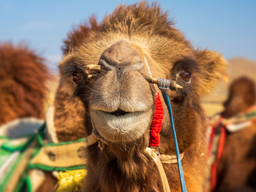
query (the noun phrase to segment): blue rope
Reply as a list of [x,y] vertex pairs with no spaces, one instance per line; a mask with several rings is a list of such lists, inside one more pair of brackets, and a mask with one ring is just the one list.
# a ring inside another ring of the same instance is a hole
[[174,139],[176,152],[178,168],[180,179],[181,186],[182,190],[182,192],[187,192],[187,190],[184,176],[182,166],[180,157],[179,152],[178,144],[176,135],[174,123],[172,111],[171,104],[169,98],[168,93],[166,93],[162,92],[166,105],[167,105],[170,117],[172,128]]

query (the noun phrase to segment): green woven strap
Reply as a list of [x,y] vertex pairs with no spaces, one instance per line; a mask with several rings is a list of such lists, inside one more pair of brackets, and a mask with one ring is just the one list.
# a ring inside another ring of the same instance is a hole
[[27,172],[30,169],[37,169],[49,171],[62,171],[82,169],[86,169],[86,161],[85,157],[86,139],[84,138],[76,140],[78,141],[63,142],[56,144],[52,143],[44,144],[43,137],[44,139],[45,121],[38,131],[34,134],[27,135],[26,137],[11,139],[5,136],[1,136],[0,141],[0,169],[11,156],[16,156],[12,160],[8,167],[10,167],[6,170],[5,174],[0,176],[0,191],[20,191],[23,185],[27,183],[30,184]]
[[35,145],[35,141],[28,146],[27,150],[25,150],[21,152],[16,151],[13,155],[15,154],[16,155],[15,157],[8,165],[7,169],[3,170],[5,174],[0,175],[2,176],[0,183],[0,190],[1,192],[10,191],[15,191],[13,190],[17,187],[16,186],[22,178],[21,176],[23,175],[27,167],[27,165],[32,155],[33,151],[33,146]]
[[43,134],[44,126],[45,128],[45,123],[43,123],[40,128],[37,128],[37,132],[31,135],[25,137],[12,139],[13,138],[3,137],[0,139],[6,139],[1,143],[0,150],[0,191],[18,191],[23,184],[25,179],[27,166],[33,154],[35,148],[38,144],[38,135]]

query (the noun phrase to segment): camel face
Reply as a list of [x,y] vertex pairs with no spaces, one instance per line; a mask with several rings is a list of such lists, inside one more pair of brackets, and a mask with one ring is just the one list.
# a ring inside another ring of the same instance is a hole
[[115,43],[105,50],[101,56],[98,63],[105,74],[103,75],[95,81],[89,98],[90,111],[92,123],[101,135],[106,139],[112,142],[127,141],[132,141],[141,137],[149,126],[153,110],[153,96],[149,84],[143,77],[143,73],[145,73],[143,61],[138,52],[125,40],[120,40]]
[[[206,118],[200,104],[200,97],[211,90],[217,82],[226,72],[226,62],[218,53],[207,50],[201,50],[195,49],[179,30],[175,29],[167,14],[161,11],[160,7],[154,3],[151,7],[145,1],[131,6],[121,5],[111,14],[105,17],[99,26],[94,18],[90,18],[90,23],[80,26],[69,34],[63,47],[64,55],[59,67],[63,91],[57,91],[57,99],[66,94],[70,96],[61,100],[55,99],[55,119],[62,117],[65,121],[72,122],[72,126],[61,126],[57,123],[55,124],[57,135],[60,141],[68,141],[73,134],[77,140],[83,132],[85,137],[90,136],[95,128],[102,138],[111,142],[100,151],[96,143],[86,147],[88,176],[85,183],[84,191],[162,191],[158,173],[144,153],[150,142],[150,128],[155,107],[154,91],[143,76],[150,76],[150,70],[153,77],[157,77],[174,80],[184,88],[180,90],[170,90],[168,94],[171,101],[175,126],[180,152],[185,154],[182,162],[184,169],[186,180],[189,184],[189,191],[201,191],[200,187],[204,177],[205,153],[205,133],[207,126]],[[159,150],[161,154],[171,154],[175,153],[174,141],[168,111],[160,92],[163,108],[164,116],[160,134],[160,146]],[[164,166],[172,191],[180,191],[180,185],[178,173],[174,164],[169,164]],[[100,70],[90,69],[89,65],[100,66]],[[83,112],[72,113],[78,108],[83,108]],[[73,111],[67,110],[67,106],[71,106]],[[77,120],[83,118],[83,122]]]
[[[200,67],[198,62],[193,54],[193,50],[187,42],[183,39],[177,42],[172,40],[168,41],[164,38],[162,39],[154,38],[149,41],[150,37],[136,36],[132,40],[127,36],[114,33],[112,34],[104,34],[101,38],[86,42],[72,53],[66,55],[60,66],[61,73],[63,78],[70,87],[71,91],[77,95],[84,103],[89,121],[89,126],[96,129],[103,138],[111,142],[130,142],[140,139],[149,140],[149,131],[152,120],[154,109],[154,94],[150,85],[143,76],[150,76],[150,72],[155,77],[167,78],[175,80],[185,88],[182,90],[170,90],[170,97],[175,101],[174,110],[180,113],[187,111],[187,104],[191,104],[192,99],[189,95],[196,96],[195,90],[198,86],[197,71]],[[164,106],[165,117],[163,130],[169,133],[170,122],[166,106]],[[87,66],[92,64],[101,66],[101,71],[88,70]],[[181,122],[185,120],[186,116],[175,116],[176,122]],[[152,59],[154,55],[158,56],[162,51],[169,59],[163,57]],[[182,125],[180,128],[180,133],[187,132],[186,127]],[[186,147],[192,143],[193,135],[186,142]],[[159,45],[155,46],[157,43],[173,49],[166,50]],[[145,48],[142,41],[148,41],[149,48]],[[148,63],[151,72],[147,69],[146,62]],[[93,75],[93,77],[88,78],[89,75]],[[151,54],[148,49],[152,49]],[[190,110],[194,113],[193,109]]]
[[[199,97],[210,90],[225,71],[225,62],[219,54],[206,50],[205,51],[195,50],[179,31],[166,21],[166,18],[155,17],[152,21],[150,30],[144,23],[138,28],[132,25],[130,33],[124,15],[123,21],[113,20],[116,16],[113,15],[104,19],[102,23],[99,31],[89,31],[87,36],[76,42],[72,42],[76,37],[70,42],[74,47],[70,45],[63,59],[60,63],[60,69],[61,79],[64,85],[69,88],[70,95],[75,94],[82,102],[86,110],[85,129],[89,136],[93,127],[107,140],[113,142],[128,142],[140,139],[149,140],[149,132],[154,110],[154,94],[151,89],[150,85],[143,76],[150,76],[147,68],[145,64],[147,62],[153,77],[158,77],[165,78],[177,81],[184,89],[180,90],[172,90],[168,93],[173,103],[174,119],[177,126],[181,149],[187,149],[195,140],[195,132],[193,127],[198,125],[197,119],[199,106]],[[151,13],[159,10],[155,9],[145,9],[145,15],[136,15],[137,8],[128,7],[126,11],[132,15],[134,22],[138,16],[145,22]],[[164,118],[162,132],[170,136],[170,121],[167,108],[164,104]],[[90,70],[86,67],[89,65],[100,65],[101,71]],[[165,139],[172,142],[172,138]],[[73,129],[74,135],[77,130]]]

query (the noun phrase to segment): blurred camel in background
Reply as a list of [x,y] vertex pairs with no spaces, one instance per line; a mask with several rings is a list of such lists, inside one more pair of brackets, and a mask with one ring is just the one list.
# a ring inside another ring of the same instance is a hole
[[[53,75],[46,65],[46,60],[38,55],[36,52],[28,48],[27,44],[21,43],[16,46],[9,42],[7,43],[0,43],[0,138],[1,136],[0,144],[1,148],[10,139],[17,139],[15,143],[21,143],[24,141],[23,137],[34,133],[41,126],[45,119],[46,115],[46,111],[51,104],[52,104],[57,82]],[[16,170],[12,176],[11,183],[6,185],[5,191],[12,191],[20,178],[22,171],[18,174]],[[8,160],[12,158],[12,156],[5,160],[5,157],[2,150],[2,155],[0,159],[0,174],[2,177],[5,173],[3,168]],[[14,149],[13,152],[17,152],[22,153],[22,151],[18,149]],[[25,167],[19,166],[19,169],[25,170]],[[0,187],[3,184],[1,179]],[[29,159],[26,158],[27,163]]]
[[212,127],[215,132],[215,136],[211,135],[210,142],[211,154],[216,153],[217,157],[213,154],[209,160],[212,165],[211,180],[211,191],[224,192],[241,192],[247,192],[256,191],[256,105],[255,107],[256,98],[255,83],[250,79],[246,77],[241,77],[233,81],[234,82],[230,85],[228,98],[223,104],[225,108],[221,114],[214,116],[211,120]]

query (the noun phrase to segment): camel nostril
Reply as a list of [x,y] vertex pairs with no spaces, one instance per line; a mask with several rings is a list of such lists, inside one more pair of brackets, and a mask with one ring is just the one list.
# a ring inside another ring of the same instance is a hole
[[120,109],[119,109],[115,111],[110,113],[111,114],[117,116],[121,116],[126,114],[129,112],[126,112]]

